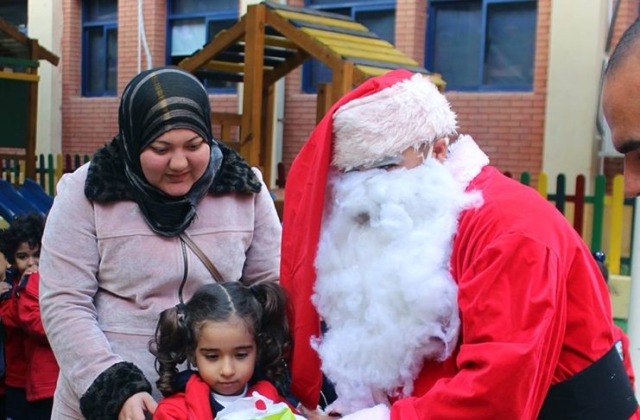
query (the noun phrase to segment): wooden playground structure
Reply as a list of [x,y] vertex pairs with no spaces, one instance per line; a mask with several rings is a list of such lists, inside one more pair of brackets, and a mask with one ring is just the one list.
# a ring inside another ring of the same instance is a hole
[[234,26],[220,33],[203,48],[181,62],[179,66],[195,74],[211,75],[222,81],[243,82],[242,114],[212,113],[212,123],[221,127],[221,140],[241,153],[251,165],[259,167],[263,172],[267,186],[273,180],[271,151],[273,147],[274,84],[310,58],[315,58],[332,70],[332,82],[318,86],[316,119],[320,119],[337,99],[370,77],[382,74],[393,69],[403,68],[430,76],[436,85],[443,89],[444,83],[440,75],[430,73],[409,57],[359,23],[346,16],[306,8],[287,6],[267,2],[247,7],[247,12]]
[[36,176],[36,140],[38,89],[38,83],[40,79],[38,74],[39,60],[46,60],[57,67],[59,61],[58,57],[39,44],[37,40],[28,37],[0,17],[0,93],[0,128],[2,135],[0,142],[0,158],[24,158],[26,176],[34,180]]

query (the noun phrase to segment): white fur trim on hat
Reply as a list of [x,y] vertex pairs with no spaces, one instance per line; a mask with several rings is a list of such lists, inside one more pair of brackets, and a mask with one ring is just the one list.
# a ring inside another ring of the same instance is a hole
[[416,74],[410,78],[402,81],[371,95],[353,100],[339,108],[333,116],[334,153],[332,163],[337,169],[346,170],[369,164],[386,157],[398,155],[410,147],[433,141],[439,137],[453,133],[457,127],[456,115],[450,108],[450,104],[429,79],[420,74]]

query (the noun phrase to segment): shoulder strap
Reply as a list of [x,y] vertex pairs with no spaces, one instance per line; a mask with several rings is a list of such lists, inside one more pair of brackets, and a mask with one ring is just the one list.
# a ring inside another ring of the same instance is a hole
[[221,283],[225,281],[222,276],[213,263],[203,252],[186,232],[179,233],[180,240],[186,244],[198,257],[209,271],[216,282]]

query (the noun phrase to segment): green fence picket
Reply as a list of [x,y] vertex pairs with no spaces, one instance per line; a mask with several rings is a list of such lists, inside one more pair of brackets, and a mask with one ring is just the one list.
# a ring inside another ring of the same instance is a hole
[[606,187],[606,180],[604,175],[597,175],[595,181],[595,189],[593,207],[593,215],[592,234],[591,251],[601,251],[602,249],[603,224]]
[[565,214],[566,200],[567,199],[566,194],[566,176],[563,174],[559,174],[556,179],[556,192],[555,197],[556,207],[563,215]]
[[48,176],[48,191],[47,191],[49,195],[53,196],[55,191],[55,171],[54,158],[53,154],[48,154],[47,158],[48,160],[48,172],[47,170]]

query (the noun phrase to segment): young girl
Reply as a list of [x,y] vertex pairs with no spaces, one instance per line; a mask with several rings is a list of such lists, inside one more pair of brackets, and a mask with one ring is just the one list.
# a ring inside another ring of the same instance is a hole
[[[156,359],[156,369],[159,375],[157,387],[165,397],[158,406],[154,414],[154,419],[211,419],[228,405],[241,398],[257,393],[276,403],[284,402],[286,370],[283,361],[289,346],[288,327],[285,314],[286,299],[282,288],[274,282],[263,282],[247,287],[237,282],[207,284],[200,287],[186,304],[181,304],[162,312],[150,348]],[[197,368],[196,372],[189,370],[179,373],[177,366],[186,361]]]
[[[11,289],[0,297],[0,316],[6,332],[5,341],[5,352],[6,368],[5,373],[6,395],[6,417],[12,419],[43,418],[47,417],[34,417],[34,407],[26,402],[32,400],[26,390],[34,378],[29,375],[29,354],[27,342],[28,337],[21,324],[17,307],[19,283],[30,274],[37,271],[39,259],[41,242],[44,226],[44,218],[35,213],[24,216],[17,216],[3,233],[0,249],[12,266],[13,272],[4,280],[11,285]],[[49,372],[40,370],[37,374],[37,380],[42,381],[49,377]]]

